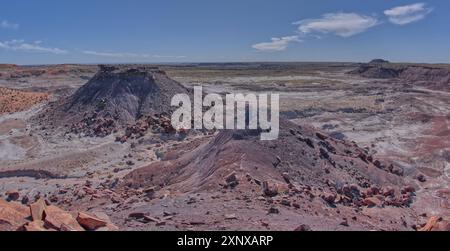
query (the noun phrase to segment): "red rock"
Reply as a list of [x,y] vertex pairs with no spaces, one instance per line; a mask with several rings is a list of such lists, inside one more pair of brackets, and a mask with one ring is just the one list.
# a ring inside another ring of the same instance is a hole
[[406,186],[402,188],[401,191],[402,194],[412,193],[416,193],[414,192],[416,191],[414,187],[410,186]]
[[58,197],[57,196],[53,194],[54,195],[52,195],[47,199],[52,203],[57,203],[58,201]]
[[45,215],[45,226],[48,228],[52,228],[56,230],[60,230],[63,224],[72,229],[75,231],[84,231],[84,230],[78,223],[72,215],[65,211],[55,206],[50,205],[46,207],[44,211]]
[[3,224],[10,226],[7,230],[14,230],[18,228],[27,222],[25,215],[24,215],[17,211],[11,208],[7,207],[8,208],[0,208],[0,222]]
[[107,224],[107,222],[101,219],[84,212],[79,212],[77,219],[78,223],[82,226],[87,230],[94,230],[101,227],[105,227]]
[[401,199],[394,197],[391,197],[387,198],[385,202],[387,206],[388,205],[396,207],[400,207],[403,206],[403,203]]
[[375,197],[370,197],[363,200],[363,205],[370,207],[376,207],[374,206],[381,207],[382,205],[382,201]]
[[111,202],[115,204],[121,203],[123,201],[120,197],[112,196],[111,198]]
[[347,219],[343,219],[343,220],[339,225],[346,227],[349,227],[349,224]]
[[413,204],[413,199],[411,195],[409,194],[404,194],[404,196],[403,194],[401,198],[400,201],[401,199],[401,204],[404,206],[409,206],[412,202]]
[[277,184],[275,188],[278,193],[281,194],[289,194],[289,193],[291,189],[291,185],[286,183],[281,183],[283,184]]
[[379,188],[376,186],[372,186],[366,190],[365,194],[367,197],[371,197],[375,195],[378,195],[380,192],[380,188]]
[[388,186],[384,188],[383,188],[382,192],[384,196],[388,197],[393,196],[395,195],[395,191],[394,188],[393,188],[389,186]]
[[40,220],[35,220],[35,221],[28,223],[25,225],[24,226],[24,230],[30,232],[35,232],[48,231],[44,226],[44,221]]
[[91,195],[96,194],[97,192],[96,190],[88,186],[84,186],[86,187],[83,187],[83,191],[84,190],[86,194]]
[[30,215],[29,210],[26,206],[13,202],[7,202],[1,199],[0,200],[0,230],[15,230],[19,228],[29,221],[27,219]]
[[355,184],[351,184],[353,185],[344,185],[342,188],[342,190],[343,194],[351,199],[359,198],[361,195],[361,193],[359,187]]
[[59,231],[66,232],[75,232],[78,230],[76,230],[72,227],[65,224],[62,224],[59,230]]
[[303,232],[312,231],[311,227],[307,225],[303,224],[304,225],[301,225],[294,230],[295,231],[299,231]]
[[388,168],[390,172],[394,174],[399,176],[403,176],[404,175],[404,171],[403,168],[396,166],[395,166],[391,164]]
[[428,221],[425,226],[417,230],[420,231],[450,231],[450,221],[442,221],[444,220],[440,217],[436,216],[432,216]]
[[113,224],[112,223],[108,223],[105,227],[101,227],[95,230],[96,231],[100,232],[107,231],[119,231],[119,228]]
[[450,220],[445,220],[447,221],[442,221],[439,223],[437,228],[435,229],[438,231],[450,231]]
[[30,212],[28,207],[19,203],[15,202],[8,202],[4,200],[0,199],[0,208],[3,207],[10,207],[17,211],[18,211],[22,214],[27,215],[27,217],[30,216]]
[[45,200],[41,198],[37,201],[36,202],[29,205],[31,214],[33,221],[38,221],[43,220],[44,216],[44,212],[46,205]]
[[93,214],[98,218],[107,222],[107,225],[99,228],[95,230],[98,231],[118,231],[119,229],[119,227],[118,227],[112,223],[109,217],[109,216],[102,212],[94,212]]

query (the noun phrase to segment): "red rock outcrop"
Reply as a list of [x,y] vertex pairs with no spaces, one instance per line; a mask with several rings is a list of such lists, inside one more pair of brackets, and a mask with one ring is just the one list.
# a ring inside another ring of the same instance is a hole
[[99,212],[92,214],[84,212],[79,212],[77,219],[70,213],[59,208],[53,205],[46,205],[45,200],[41,199],[27,206],[14,202],[8,202],[0,199],[0,231],[83,231],[87,230],[92,231],[117,231],[118,227],[114,225],[106,214]]

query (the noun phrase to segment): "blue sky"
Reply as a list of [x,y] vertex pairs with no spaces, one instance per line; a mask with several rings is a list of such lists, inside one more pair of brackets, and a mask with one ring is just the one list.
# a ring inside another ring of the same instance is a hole
[[450,1],[438,0],[415,1],[397,0],[317,0],[313,1],[291,0],[98,0],[16,0],[12,1],[2,1],[0,9],[0,63],[33,64],[76,63],[165,62],[225,62],[248,61],[365,61],[375,58],[384,58],[397,62],[413,62],[450,63]]

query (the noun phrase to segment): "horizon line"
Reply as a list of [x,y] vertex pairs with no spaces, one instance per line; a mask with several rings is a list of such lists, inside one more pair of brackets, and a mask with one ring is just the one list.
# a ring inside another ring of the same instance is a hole
[[[6,63],[0,63],[0,65],[11,65],[27,67],[28,66],[46,66],[69,65],[178,65],[201,64],[259,64],[282,63],[330,63],[353,64],[362,64],[370,62],[352,61],[338,61],[340,60],[332,61],[323,61],[319,60],[301,61],[279,60],[275,60],[271,61],[202,61],[180,62],[131,62],[110,62],[76,63],[56,63],[34,64],[28,64]],[[390,64],[417,64],[440,65],[449,65],[450,62],[428,62],[394,61],[389,61]]]

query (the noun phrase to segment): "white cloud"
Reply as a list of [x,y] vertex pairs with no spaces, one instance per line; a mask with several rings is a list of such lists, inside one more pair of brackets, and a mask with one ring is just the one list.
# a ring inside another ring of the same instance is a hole
[[28,43],[23,40],[12,40],[8,41],[0,42],[0,48],[8,50],[17,51],[31,52],[40,53],[64,54],[68,53],[68,51],[57,48],[45,47],[41,45],[42,43],[41,41],[37,41],[30,43]]
[[415,4],[401,6],[390,9],[384,11],[384,13],[389,19],[393,23],[399,25],[405,25],[411,23],[416,22],[425,18],[425,17],[434,10],[432,8],[428,8],[425,3],[417,3]]
[[266,42],[258,43],[251,46],[256,50],[272,52],[277,51],[282,51],[288,48],[289,44],[292,42],[301,42],[301,41],[298,36],[284,36],[286,37],[276,38],[271,38],[271,42]]
[[0,26],[1,28],[10,29],[17,29],[19,28],[19,24],[12,23],[6,20],[4,20],[0,22]]
[[298,29],[301,34],[310,34],[319,33],[326,34],[331,33],[343,37],[349,37],[363,32],[370,28],[379,24],[377,18],[370,16],[361,15],[356,13],[329,13],[323,15],[322,18],[316,19],[308,19],[299,21],[294,23],[295,25],[299,25]]
[[186,56],[175,56],[155,55],[147,54],[129,53],[125,53],[107,52],[87,51],[82,51],[82,53],[88,55],[104,57],[117,58],[140,58],[144,59],[153,58],[168,58],[177,59],[186,58]]
[[182,58],[186,58],[186,56],[179,56],[163,55],[152,55],[153,58],[178,58],[178,59]]
[[98,56],[105,57],[125,58],[128,57],[144,57],[144,55],[140,55],[132,53],[116,53],[104,52],[88,51],[84,51],[81,53],[88,55]]

